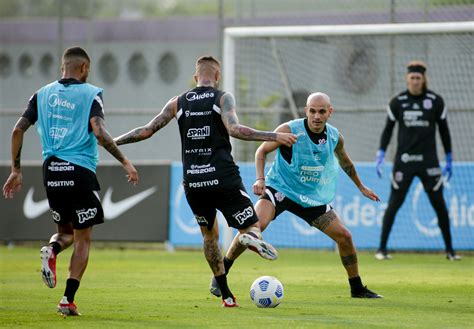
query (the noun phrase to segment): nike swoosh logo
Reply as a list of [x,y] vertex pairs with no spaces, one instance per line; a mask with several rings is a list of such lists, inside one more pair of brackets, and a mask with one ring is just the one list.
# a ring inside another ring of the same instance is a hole
[[111,198],[113,190],[110,186],[107,190],[103,198],[102,204],[104,211],[104,216],[106,220],[111,220],[116,218],[136,205],[142,201],[149,196],[157,191],[157,187],[152,187],[139,193],[127,198],[117,202],[113,202]]
[[49,204],[47,199],[39,201],[34,201],[33,199],[34,189],[32,186],[28,191],[23,204],[23,210],[25,217],[29,219],[33,219],[38,217],[40,216],[45,212],[49,210]]

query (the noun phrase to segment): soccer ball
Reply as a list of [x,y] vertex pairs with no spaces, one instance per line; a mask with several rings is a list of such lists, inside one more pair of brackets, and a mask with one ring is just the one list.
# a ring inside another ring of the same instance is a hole
[[280,281],[276,278],[272,276],[263,276],[256,279],[252,284],[250,290],[250,297],[253,302],[257,307],[262,308],[273,308],[279,305],[283,299],[284,293],[283,286]]

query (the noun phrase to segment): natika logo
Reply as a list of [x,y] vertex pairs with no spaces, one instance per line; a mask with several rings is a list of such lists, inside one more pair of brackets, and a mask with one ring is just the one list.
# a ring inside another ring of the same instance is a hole
[[75,108],[75,104],[70,102],[69,101],[65,99],[61,99],[57,94],[51,94],[48,98],[48,105],[51,107],[59,107],[66,108],[72,110],[76,109]]
[[186,95],[186,99],[189,101],[201,100],[202,99],[210,98],[214,97],[214,93],[212,92],[208,92],[200,94],[199,94],[195,92],[188,92]]

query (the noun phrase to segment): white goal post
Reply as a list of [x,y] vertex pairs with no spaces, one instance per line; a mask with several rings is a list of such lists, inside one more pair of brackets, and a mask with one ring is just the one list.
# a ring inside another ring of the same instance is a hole
[[[452,188],[445,193],[450,214],[454,242],[471,249],[474,245],[467,238],[474,228],[474,220],[468,225],[471,212],[462,209],[474,209],[474,202],[472,190],[474,173],[474,150],[471,145],[474,138],[474,36],[474,21],[430,23],[296,26],[231,27],[224,29],[223,59],[223,90],[231,92],[235,95],[240,123],[262,130],[272,130],[282,123],[296,117],[301,117],[306,98],[311,92],[320,91],[328,94],[335,109],[330,121],[344,134],[346,149],[355,163],[368,169],[362,176],[369,186],[385,191],[390,186],[375,179],[372,165],[386,117],[386,107],[391,98],[406,88],[406,64],[413,59],[427,62],[429,88],[442,95],[449,110],[449,123],[456,164],[456,176],[452,182]],[[365,248],[374,248],[380,232],[380,221],[384,210],[374,210],[379,224],[358,224],[355,210],[364,206],[351,198],[357,197],[348,184],[339,184],[335,207],[357,237],[366,242]],[[276,246],[294,246],[313,249],[312,241],[303,235],[307,233],[304,224],[294,230],[280,230],[280,225],[289,220],[278,220],[264,234]],[[237,162],[253,162],[255,149],[260,144],[232,139],[233,153]],[[426,199],[416,205],[417,219],[432,226],[433,210]],[[410,242],[403,236],[409,236],[411,226],[402,224],[402,231],[392,233],[393,247],[410,248]],[[442,249],[442,239],[431,241],[429,237],[421,237],[420,245]],[[255,174],[253,165],[241,169],[242,177],[253,179]],[[387,151],[387,159],[391,159],[395,151],[396,139],[394,135]],[[226,232],[223,243],[225,248],[230,242],[233,235]],[[444,152],[439,142],[438,157],[443,162]],[[403,218],[414,218],[414,214],[403,214]],[[299,228],[306,233],[300,235]],[[361,219],[365,213],[361,210]]]
[[390,24],[369,24],[347,25],[323,25],[301,26],[276,26],[254,27],[230,27],[224,29],[223,54],[223,89],[233,93],[235,90],[234,78],[235,74],[235,40],[239,38],[250,37],[266,37],[271,38],[295,36],[329,36],[372,35],[390,35],[413,34],[450,33],[467,33],[474,32],[474,21],[469,21],[465,22],[422,23]]

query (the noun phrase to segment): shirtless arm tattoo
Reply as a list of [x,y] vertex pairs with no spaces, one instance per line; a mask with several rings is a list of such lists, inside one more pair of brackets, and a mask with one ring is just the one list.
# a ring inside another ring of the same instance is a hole
[[216,274],[224,273],[224,269],[223,260],[220,249],[218,244],[218,240],[212,239],[204,239],[204,251],[206,259],[210,266],[213,273]]
[[253,141],[276,141],[276,132],[262,131],[258,130],[239,124],[238,118],[235,111],[235,99],[233,95],[229,93],[227,93],[222,96],[222,109],[221,113],[223,122],[231,136],[239,139]]
[[138,142],[151,137],[152,135],[166,125],[172,120],[175,115],[173,109],[173,102],[168,102],[159,114],[154,118],[150,122],[144,126],[136,128],[127,133],[120,136],[115,139],[115,142],[119,145]]
[[95,135],[100,145],[102,146],[113,156],[121,163],[123,162],[125,158],[121,151],[118,148],[112,137],[106,129],[104,121],[101,117],[96,116],[92,118],[92,124]]

